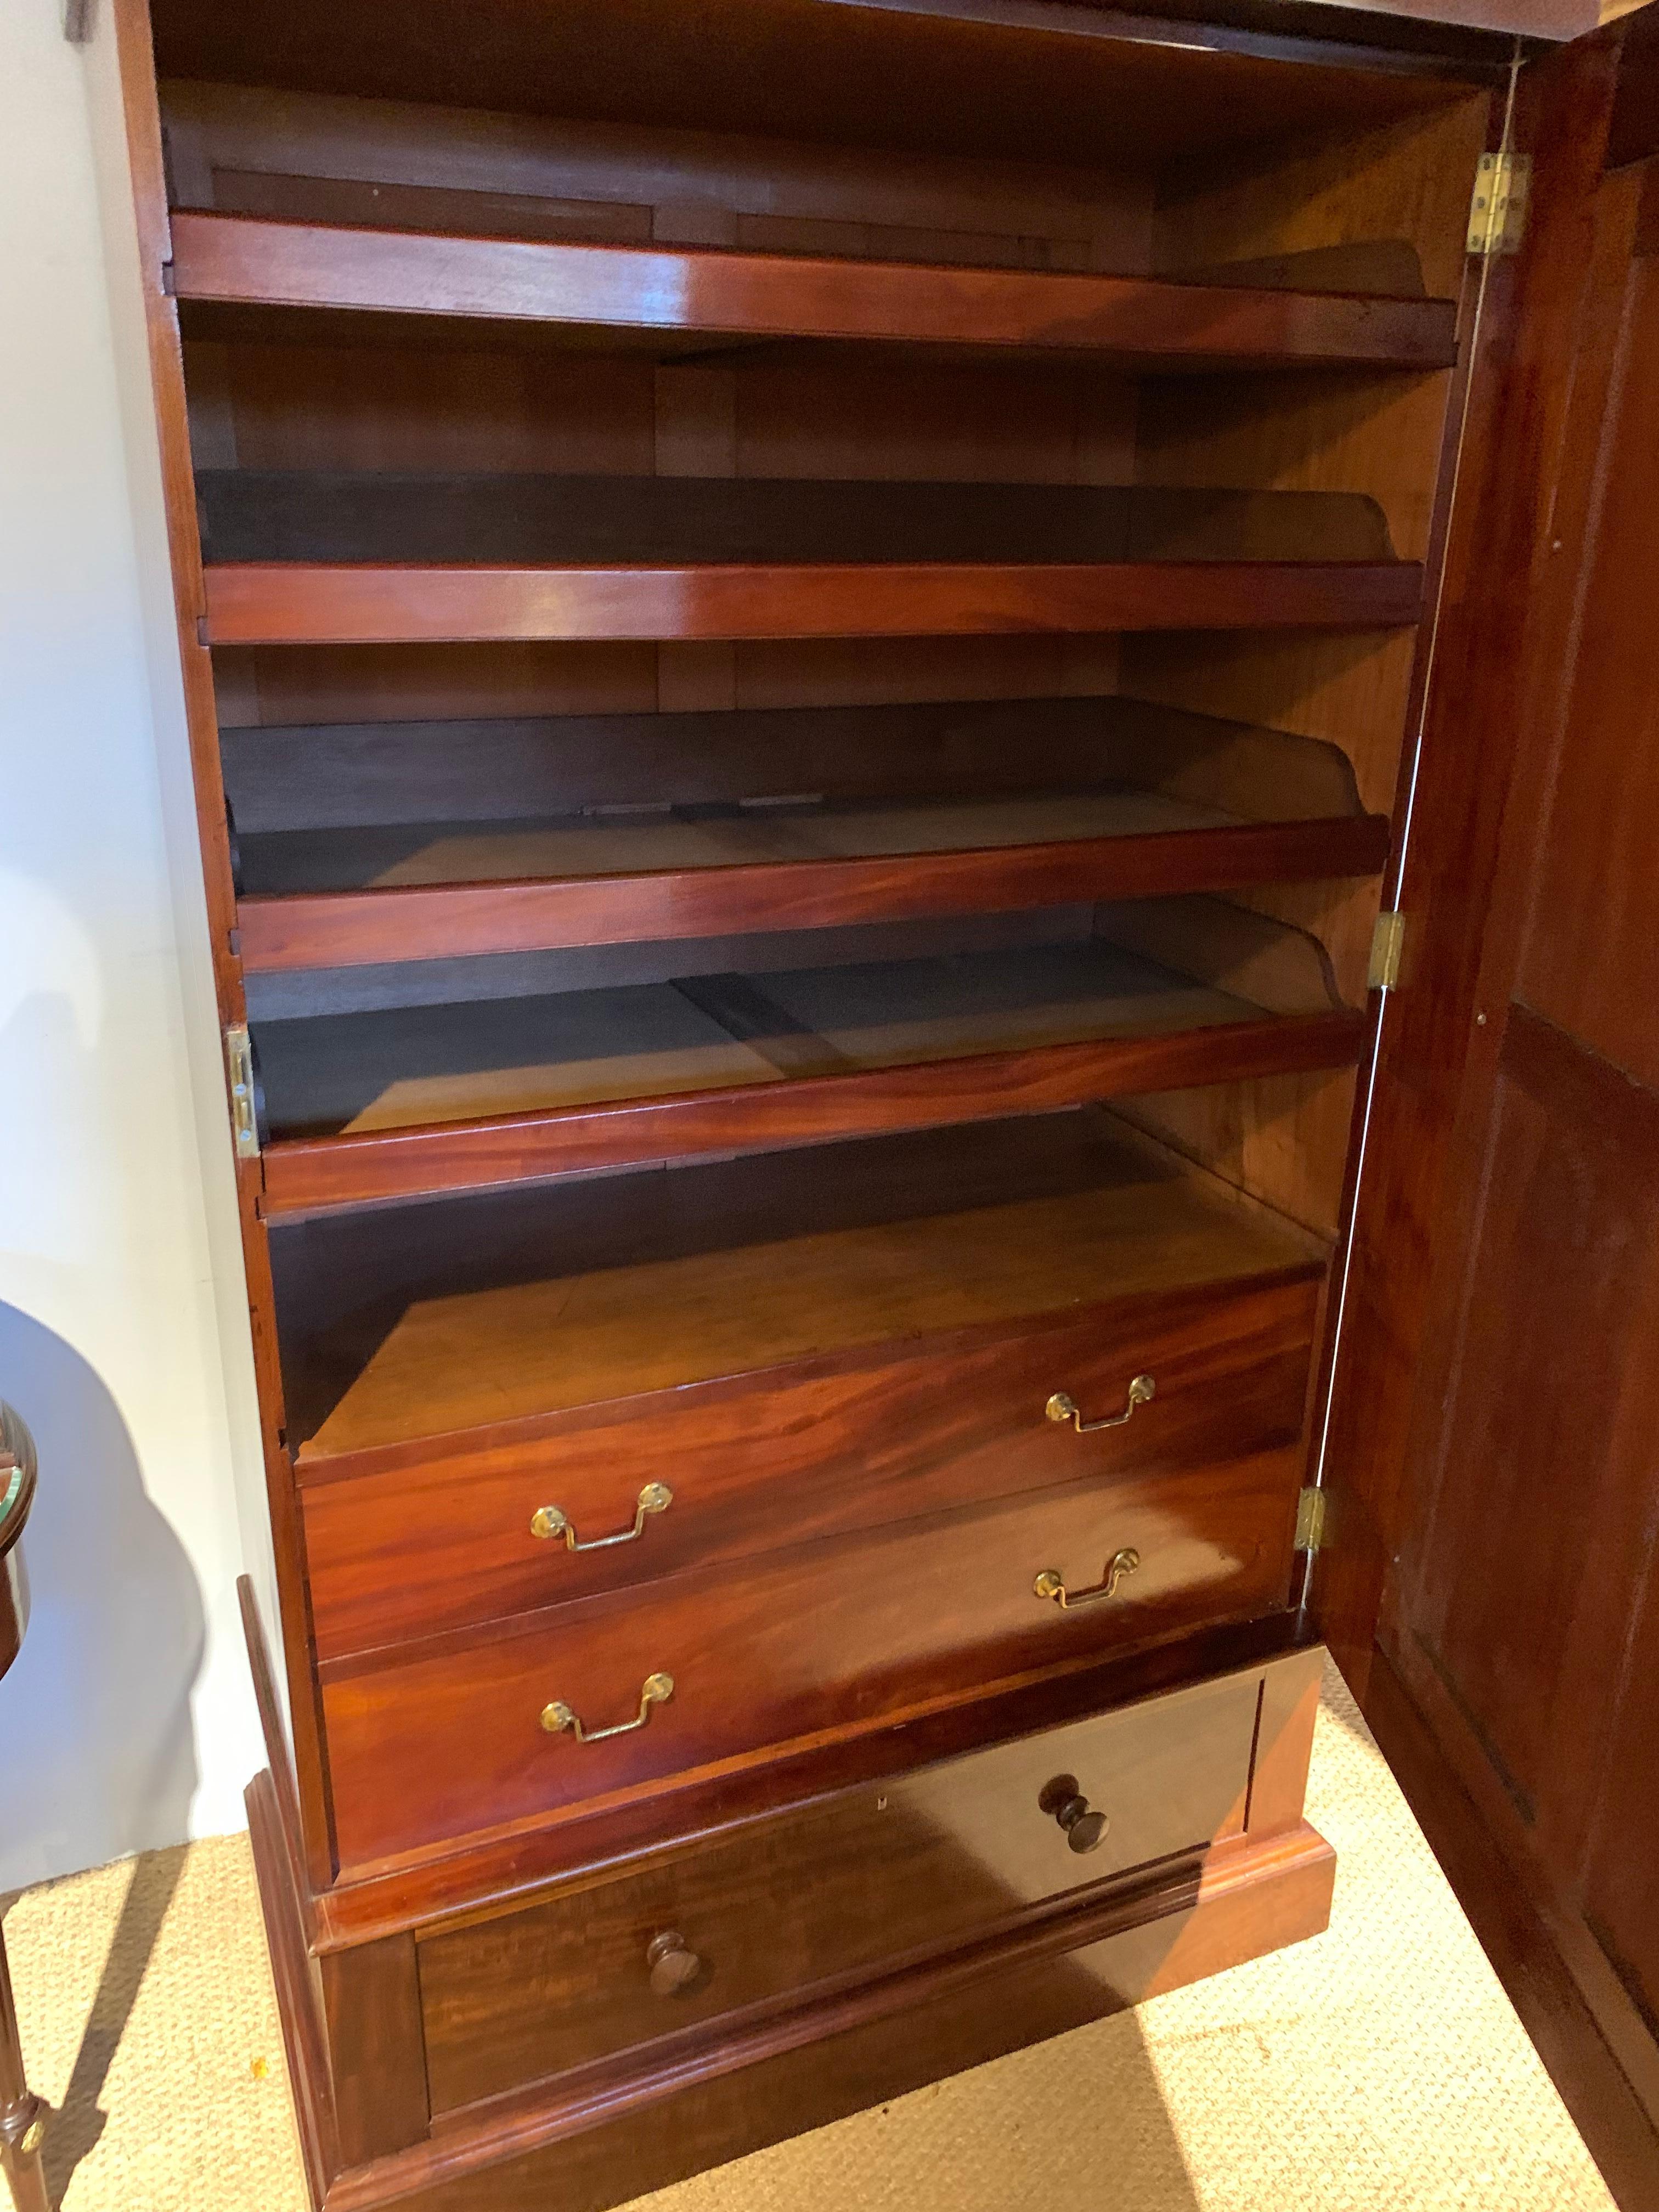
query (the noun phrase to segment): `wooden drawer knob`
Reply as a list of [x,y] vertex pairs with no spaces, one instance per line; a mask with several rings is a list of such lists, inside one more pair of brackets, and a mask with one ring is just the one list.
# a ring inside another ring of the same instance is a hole
[[653,1937],[646,1954],[650,1987],[654,1995],[670,1998],[687,1990],[702,1972],[702,1961],[678,1932],[665,1931]]
[[1090,1807],[1073,1776],[1062,1774],[1047,1784],[1039,1796],[1039,1808],[1053,1817],[1065,1833],[1070,1850],[1085,1855],[1097,1848],[1109,1830],[1109,1816]]

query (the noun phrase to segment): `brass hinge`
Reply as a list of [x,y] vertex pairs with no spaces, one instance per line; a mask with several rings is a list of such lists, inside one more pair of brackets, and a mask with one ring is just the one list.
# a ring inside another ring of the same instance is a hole
[[240,1158],[258,1158],[260,1148],[255,1096],[252,1040],[246,1024],[227,1027],[224,1040],[235,1152]]
[[1405,931],[1405,915],[1401,910],[1385,910],[1378,914],[1374,927],[1368,974],[1368,988],[1387,991],[1399,987]]
[[1467,248],[1468,253],[1485,257],[1516,252],[1523,234],[1529,189],[1531,161],[1528,155],[1508,150],[1480,155],[1470,210]]
[[1302,1488],[1298,1497],[1294,1542],[1294,1550],[1315,1553],[1322,1548],[1326,1522],[1326,1492],[1321,1488],[1310,1486]]

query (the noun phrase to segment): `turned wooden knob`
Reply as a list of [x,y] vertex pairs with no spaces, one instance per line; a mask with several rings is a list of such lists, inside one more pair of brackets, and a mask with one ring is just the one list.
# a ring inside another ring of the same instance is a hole
[[651,1990],[659,1996],[670,1997],[686,1990],[702,1971],[702,1961],[678,1932],[659,1933],[649,1944],[646,1954]]
[[1057,1811],[1055,1817],[1066,1834],[1070,1850],[1080,1854],[1093,1851],[1103,1839],[1109,1826],[1109,1817],[1103,1813],[1089,1808],[1086,1800],[1079,1796],[1073,1799]]
[[1045,1787],[1039,1798],[1039,1808],[1054,1818],[1066,1835],[1070,1850],[1082,1855],[1094,1850],[1103,1841],[1109,1827],[1109,1818],[1105,1813],[1091,1808],[1073,1775],[1057,1777]]

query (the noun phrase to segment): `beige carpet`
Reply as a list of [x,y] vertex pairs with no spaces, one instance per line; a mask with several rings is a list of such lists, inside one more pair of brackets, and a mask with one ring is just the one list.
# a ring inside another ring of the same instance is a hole
[[[829,2212],[941,2205],[969,2212],[1611,2212],[1611,2200],[1339,1680],[1331,1676],[1316,1744],[1310,1813],[1340,1854],[1334,1924],[1325,1936],[660,2193],[651,2212]],[[303,2203],[277,2029],[246,1840],[217,1839],[27,1892],[5,1917],[33,2087],[58,2108],[46,2138],[49,2176],[67,2212],[300,2212]]]

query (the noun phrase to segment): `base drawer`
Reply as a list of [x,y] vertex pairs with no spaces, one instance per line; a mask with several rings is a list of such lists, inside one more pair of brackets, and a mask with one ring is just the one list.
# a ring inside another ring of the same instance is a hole
[[[790,1370],[658,1393],[562,1418],[514,1441],[410,1457],[383,1468],[329,1474],[330,1462],[310,1462],[301,1492],[313,1623],[319,1656],[327,1659],[861,1528],[1068,1480],[1242,1458],[1294,1439],[1301,1427],[1318,1284],[1304,1279],[1135,1300],[981,1340],[874,1354],[827,1371]],[[1157,1389],[1125,1425],[1084,1436],[1044,1415],[1051,1395],[1065,1391],[1089,1419],[1123,1409],[1130,1380],[1145,1373]]]
[[573,1885],[533,1909],[423,1940],[419,1973],[432,2109],[441,2112],[860,1967],[995,1927],[1024,1909],[1243,1830],[1262,1678],[1260,1668],[1205,1682],[1118,1711],[1018,1739],[866,1788],[848,1790],[703,1845]]
[[1236,1464],[1128,1481],[1068,1484],[990,1507],[909,1522],[866,1540],[806,1545],[723,1575],[690,1575],[565,1607],[408,1658],[323,1669],[325,1718],[341,1863],[356,1866],[808,1738],[849,1737],[932,1705],[957,1703],[994,1681],[1125,1649],[1197,1624],[1271,1613],[1286,1601],[1301,1455],[1293,1448]]

